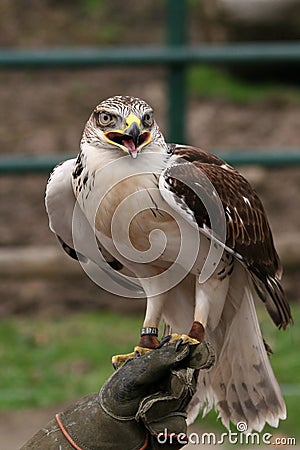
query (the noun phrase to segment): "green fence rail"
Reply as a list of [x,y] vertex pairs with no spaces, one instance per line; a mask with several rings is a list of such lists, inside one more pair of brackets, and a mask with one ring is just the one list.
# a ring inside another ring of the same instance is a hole
[[94,48],[85,47],[73,48],[17,49],[0,49],[0,68],[53,68],[74,67],[81,68],[111,66],[148,65],[188,64],[233,65],[264,65],[278,63],[300,63],[300,42],[283,42],[269,43],[251,42],[253,43],[213,45],[187,46],[178,44],[156,47],[151,46],[139,47],[116,47]]
[[[268,151],[256,149],[241,150],[236,150],[233,152],[221,152],[211,151],[215,154],[234,166],[253,165],[257,165],[267,167],[275,167],[292,166],[300,164],[300,152],[297,150],[292,150],[288,149],[279,151]],[[48,173],[60,162],[70,158],[73,158],[77,155],[65,154],[57,154],[59,155],[30,156],[28,155],[0,156],[0,175],[8,175],[12,174],[16,175],[20,174]]]

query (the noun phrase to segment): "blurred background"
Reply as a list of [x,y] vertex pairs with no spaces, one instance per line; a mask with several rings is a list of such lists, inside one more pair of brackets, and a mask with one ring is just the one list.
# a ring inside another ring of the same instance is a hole
[[[137,342],[144,309],[144,300],[124,300],[103,292],[87,278],[78,265],[62,253],[49,229],[44,208],[44,193],[48,175],[47,170],[36,173],[19,173],[1,168],[7,157],[20,156],[52,157],[58,161],[67,154],[76,156],[84,124],[96,104],[111,95],[133,95],[143,98],[154,107],[158,123],[170,140],[175,136],[170,127],[170,82],[184,89],[182,97],[182,141],[221,155],[226,161],[250,153],[256,155],[251,164],[236,165],[256,189],[267,211],[278,250],[284,265],[283,284],[292,305],[296,325],[284,332],[275,329],[258,304],[258,309],[265,337],[273,349],[272,363],[283,390],[288,407],[288,419],[273,434],[300,438],[298,423],[300,392],[299,346],[300,342],[300,214],[299,210],[300,166],[296,158],[286,161],[288,154],[300,154],[300,56],[294,60],[250,63],[194,63],[178,69],[174,79],[169,65],[118,65],[59,67],[9,66],[1,62],[1,51],[89,47],[108,50],[128,46],[164,46],[178,41],[182,23],[175,23],[170,31],[171,4],[185,6],[185,31],[181,37],[191,47],[251,44],[252,51],[269,42],[300,43],[300,0],[189,0],[183,1],[145,0],[110,1],[98,0],[1,0],[0,9],[0,144],[0,384],[0,421],[1,449],[10,450],[20,445],[69,401],[89,392],[96,391],[111,372],[110,361],[111,354],[126,352]],[[223,430],[213,413],[196,423],[203,430]],[[259,156],[266,154],[270,161],[280,153],[283,164],[257,164]],[[117,322],[119,334],[113,332]]]

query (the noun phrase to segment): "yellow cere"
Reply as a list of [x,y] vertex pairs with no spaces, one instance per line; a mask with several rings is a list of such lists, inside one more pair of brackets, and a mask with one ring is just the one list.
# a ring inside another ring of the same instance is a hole
[[141,122],[139,118],[135,115],[131,113],[127,118],[126,121],[126,126],[124,130],[124,131],[130,127],[134,122],[137,123],[138,127],[141,128]]

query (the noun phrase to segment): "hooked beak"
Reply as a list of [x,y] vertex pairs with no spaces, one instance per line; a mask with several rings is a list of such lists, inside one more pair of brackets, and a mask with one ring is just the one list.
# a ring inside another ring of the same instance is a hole
[[151,133],[148,131],[143,131],[141,127],[141,123],[139,119],[134,114],[130,114],[126,122],[127,126],[122,130],[111,131],[104,133],[104,136],[107,141],[108,142],[119,147],[124,151],[130,154],[131,157],[135,159],[141,149],[151,141]]

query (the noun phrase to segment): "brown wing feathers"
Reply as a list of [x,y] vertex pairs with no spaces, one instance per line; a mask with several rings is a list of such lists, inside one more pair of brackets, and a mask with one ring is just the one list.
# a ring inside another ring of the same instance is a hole
[[[227,232],[226,245],[238,255],[247,267],[253,279],[256,288],[275,324],[279,327],[285,328],[291,321],[291,312],[286,298],[279,281],[281,273],[281,264],[275,248],[272,235],[265,211],[261,202],[257,195],[245,178],[222,160],[215,156],[194,147],[177,146],[172,149],[173,154],[185,160],[193,163],[189,177],[196,181],[200,173],[205,174],[216,190],[223,204],[226,220]],[[173,182],[169,189],[183,197],[188,207],[194,214],[195,219],[200,227],[209,226],[209,218],[204,206],[201,201],[192,190],[185,187],[179,182]],[[168,176],[172,177],[171,171]]]

